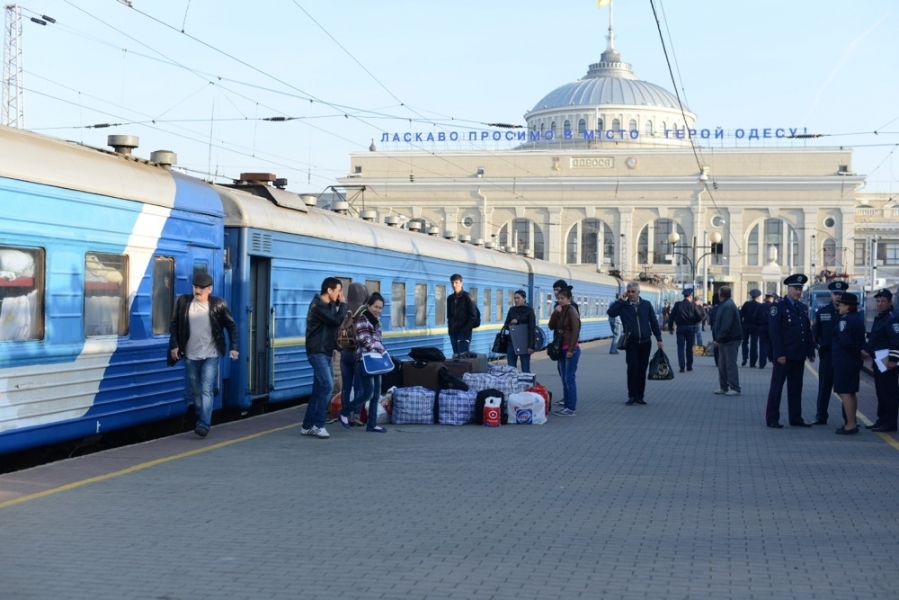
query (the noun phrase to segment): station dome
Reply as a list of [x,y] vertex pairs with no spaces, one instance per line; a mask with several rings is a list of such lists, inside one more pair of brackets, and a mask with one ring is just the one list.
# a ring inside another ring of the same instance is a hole
[[588,72],[583,78],[557,88],[542,98],[525,117],[533,140],[539,131],[540,142],[559,142],[565,140],[571,142],[630,143],[662,145],[680,145],[690,143],[686,135],[679,137],[674,131],[694,128],[696,117],[684,104],[682,112],[677,96],[660,86],[637,78],[631,67],[613,47],[610,35],[610,42],[599,62],[589,65]]

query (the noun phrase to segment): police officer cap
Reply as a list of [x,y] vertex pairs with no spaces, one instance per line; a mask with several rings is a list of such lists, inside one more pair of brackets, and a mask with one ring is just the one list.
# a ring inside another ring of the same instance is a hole
[[845,292],[849,286],[847,282],[843,281],[835,281],[828,284],[828,289],[833,292],[840,293]]
[[840,304],[853,305],[858,305],[859,301],[857,294],[847,292],[842,294],[839,301]]
[[768,298],[772,298],[777,299],[777,295],[773,293],[766,293],[765,296],[766,300]]
[[693,295],[695,289],[691,288],[685,288],[682,293],[684,297],[688,297]]
[[750,297],[755,298],[759,298],[757,297],[761,296],[761,291],[757,289],[752,289],[749,293]]
[[202,273],[202,272],[195,275],[192,281],[192,285],[198,287],[208,287],[213,285],[213,280],[211,276],[207,273]]
[[783,284],[789,286],[796,286],[801,287],[809,281],[806,275],[799,273],[791,275],[785,279],[784,278]]
[[892,300],[893,295],[889,289],[884,288],[877,291],[874,296],[875,298],[879,297],[883,297],[888,300]]

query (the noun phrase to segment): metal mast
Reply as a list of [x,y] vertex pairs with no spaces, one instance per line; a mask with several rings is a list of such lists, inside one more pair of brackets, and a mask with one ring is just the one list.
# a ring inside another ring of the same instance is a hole
[[21,6],[11,4],[5,6],[5,26],[3,68],[3,103],[2,124],[17,128],[24,128],[24,100],[22,30]]

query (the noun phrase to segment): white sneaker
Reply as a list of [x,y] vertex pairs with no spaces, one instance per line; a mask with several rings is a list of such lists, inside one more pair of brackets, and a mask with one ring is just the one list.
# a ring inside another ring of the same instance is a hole
[[730,390],[729,390],[723,395],[730,396],[739,396],[740,394],[740,392],[732,389]]
[[313,437],[322,438],[329,438],[330,436],[325,427],[320,427],[322,428],[314,427],[311,434]]
[[723,389],[718,389],[714,391],[714,394],[721,395],[725,395],[729,392],[727,390]]
[[300,434],[304,436],[308,436],[312,434],[315,430],[315,426],[312,426],[312,427],[308,429],[304,428],[301,427]]

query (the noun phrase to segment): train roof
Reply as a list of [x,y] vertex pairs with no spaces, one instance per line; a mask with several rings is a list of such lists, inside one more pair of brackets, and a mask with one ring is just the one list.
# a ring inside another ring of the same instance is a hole
[[527,273],[534,261],[526,261],[523,257],[430,236],[363,220],[323,209],[313,208],[298,210],[277,205],[270,200],[242,190],[219,186],[215,186],[224,206],[226,226],[252,228],[301,235],[343,243],[379,248],[406,254],[412,254],[465,262],[475,265]]
[[169,170],[150,162],[112,152],[0,125],[0,147],[3,151],[3,159],[0,163],[0,177],[48,185],[60,188],[141,202],[166,207],[174,207],[176,192],[176,184],[172,174]]

